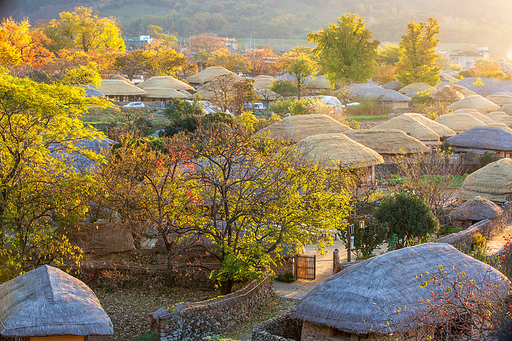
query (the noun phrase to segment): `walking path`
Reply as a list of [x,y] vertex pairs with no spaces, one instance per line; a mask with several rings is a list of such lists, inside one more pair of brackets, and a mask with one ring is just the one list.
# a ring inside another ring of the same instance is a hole
[[490,239],[488,239],[486,244],[487,250],[487,254],[489,255],[493,255],[500,251],[505,245],[507,243],[507,239],[512,237],[512,226],[510,223],[500,234]]

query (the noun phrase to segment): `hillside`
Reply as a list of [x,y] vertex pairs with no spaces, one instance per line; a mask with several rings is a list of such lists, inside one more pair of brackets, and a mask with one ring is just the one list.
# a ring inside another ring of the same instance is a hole
[[17,0],[0,12],[1,16],[29,17],[33,23],[57,17],[59,12],[72,9],[76,5],[91,6],[98,10],[101,16],[114,16],[122,21],[124,34],[129,37],[144,33],[148,24],[158,25],[166,31],[182,37],[204,32],[212,32],[222,35],[240,38],[252,36],[254,38],[287,38],[304,39],[307,33],[336,20],[342,13],[356,13],[365,17],[367,26],[375,32],[375,38],[384,41],[399,41],[401,36],[405,31],[407,20],[425,20],[430,16],[436,18],[441,25],[441,39],[443,43],[471,43],[489,47],[495,56],[503,56],[512,51],[512,28],[508,17],[512,10],[512,2],[508,0],[496,0],[491,3],[485,0],[465,0],[462,6],[460,0],[320,0],[316,1],[302,0],[250,0],[244,1],[224,0],[83,0]]

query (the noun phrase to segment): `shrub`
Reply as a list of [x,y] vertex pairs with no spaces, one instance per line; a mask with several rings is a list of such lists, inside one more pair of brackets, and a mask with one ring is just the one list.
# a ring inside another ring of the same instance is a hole
[[485,248],[486,244],[486,238],[480,233],[476,233],[476,234],[472,236],[472,248],[474,251],[478,250],[482,250]]
[[132,340],[133,341],[159,341],[159,336],[158,332],[154,331],[147,331],[147,332],[140,336]]

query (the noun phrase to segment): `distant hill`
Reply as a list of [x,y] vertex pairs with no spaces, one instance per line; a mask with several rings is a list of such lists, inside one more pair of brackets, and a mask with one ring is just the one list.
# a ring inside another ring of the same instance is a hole
[[137,36],[144,33],[148,24],[158,25],[168,32],[183,37],[205,32],[212,32],[223,36],[263,38],[285,38],[304,39],[307,33],[334,21],[344,13],[355,13],[365,17],[366,24],[375,34],[374,38],[384,41],[399,41],[406,28],[406,23],[411,20],[424,21],[430,16],[436,18],[441,26],[441,42],[446,43],[470,43],[489,47],[495,57],[502,56],[512,52],[512,28],[510,17],[512,10],[512,0],[428,0],[280,0],[110,0],[16,0],[0,8],[0,16],[12,16],[18,19],[29,17],[32,23],[58,17],[58,13],[64,10],[70,10],[79,5],[93,7],[98,10],[101,16],[114,16],[123,23],[123,31],[126,36]]

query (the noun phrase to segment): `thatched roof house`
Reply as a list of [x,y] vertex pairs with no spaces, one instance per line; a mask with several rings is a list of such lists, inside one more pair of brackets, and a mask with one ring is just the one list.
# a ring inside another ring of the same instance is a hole
[[494,111],[485,115],[494,121],[498,121],[500,119],[509,117],[510,116],[506,113],[502,111]]
[[494,85],[467,85],[469,86],[465,86],[470,90],[483,97],[487,97],[504,91],[501,87]]
[[386,130],[378,129],[359,129],[346,131],[344,134],[351,139],[375,151],[385,158],[400,155],[406,155],[424,153],[428,153],[431,149],[414,137],[408,135],[401,130],[391,129]]
[[464,95],[460,92],[456,90],[451,86],[450,85],[446,85],[439,89],[438,89],[431,94],[432,99],[433,99],[438,102],[445,104],[451,104],[461,100],[464,98]]
[[511,94],[507,92],[499,92],[492,95],[486,97],[487,99],[500,106],[502,106],[508,104],[512,104],[512,94]]
[[259,75],[255,77],[254,76],[254,81],[253,85],[254,89],[258,90],[263,89],[269,89],[274,81],[275,79],[274,77],[267,75]]
[[118,101],[139,101],[141,97],[146,94],[146,91],[138,87],[123,80],[107,79],[103,79],[101,85],[97,87],[91,84],[90,87],[94,88],[107,97],[107,99],[112,99]]
[[463,204],[455,209],[451,214],[452,219],[462,221],[466,220],[470,220],[474,222],[483,220],[488,219],[492,219],[502,216],[503,211],[500,207],[493,202],[487,199],[478,196],[474,198],[467,201]]
[[450,85],[450,86],[461,93],[466,97],[468,96],[477,95],[476,93],[468,89],[464,86],[456,84],[455,84]]
[[506,104],[502,106],[499,110],[504,112],[508,114],[510,116],[512,116],[512,104]]
[[481,112],[489,112],[494,111],[499,109],[499,106],[483,97],[479,95],[474,95],[472,96],[467,96],[463,99],[448,106],[447,109],[454,111],[458,109],[474,109]]
[[512,116],[507,116],[509,117],[503,117],[497,120],[496,122],[503,123],[509,127],[512,127]]
[[[389,334],[397,332],[414,334],[418,327],[417,318],[421,318],[430,311],[429,304],[421,302],[433,297],[446,297],[455,299],[456,293],[447,291],[446,285],[423,284],[441,271],[439,266],[444,266],[444,276],[448,281],[453,280],[461,281],[459,276],[462,271],[466,274],[466,278],[474,280],[477,287],[486,287],[487,283],[497,286],[497,295],[505,298],[510,287],[510,282],[502,273],[490,266],[462,253],[449,244],[437,243],[426,243],[389,252],[349,267],[321,283],[304,298],[298,304],[292,311],[290,317],[304,321],[302,335],[308,335],[307,340],[359,340],[359,337],[374,340],[388,340]],[[441,317],[440,320],[424,319],[423,323],[428,325],[444,323]]]
[[455,136],[456,132],[448,127],[441,124],[430,119],[426,117],[421,114],[415,113],[406,113],[403,115],[406,115],[415,118],[438,134],[441,139],[443,139],[447,137]]
[[460,85],[465,87],[470,86],[479,81],[485,85],[491,85],[496,84],[501,81],[498,79],[493,78],[477,77],[470,77],[462,79],[456,82],[455,85]]
[[297,143],[297,147],[300,151],[303,158],[307,161],[317,163],[326,168],[336,168],[340,167],[355,168],[359,168],[370,167],[384,162],[383,158],[378,153],[351,139],[344,134],[333,133],[329,134],[323,134],[310,136]]
[[434,90],[435,92],[435,88],[425,83],[412,83],[398,90],[401,94],[406,94],[410,92],[414,92],[415,93],[421,91],[429,90],[433,92]]
[[188,83],[195,85],[200,85],[208,82],[219,76],[229,74],[233,76],[235,80],[239,81],[243,79],[242,77],[220,66],[213,66],[205,69],[194,75],[190,76],[186,79]]
[[280,98],[281,96],[280,94],[276,93],[269,89],[258,89],[260,90],[256,90],[255,93],[261,101],[267,102],[268,101],[274,101]]
[[504,123],[502,122],[493,122],[486,125],[488,127],[494,127],[499,128],[508,132],[512,134],[512,128],[511,128]]
[[485,126],[485,123],[479,120],[472,115],[467,113],[458,113],[460,114],[450,113],[452,114],[443,115],[434,120],[436,122],[444,125],[450,128],[456,132],[459,133],[463,132],[472,128],[481,126]]
[[384,89],[379,87],[375,87],[371,88],[367,88],[366,92],[362,93],[358,98],[378,101],[387,106],[393,109],[404,108],[408,108],[411,101],[412,101],[410,97],[403,95],[396,91],[388,89]]
[[147,87],[143,89],[146,91],[146,94],[141,96],[145,101],[167,101],[175,98],[180,99],[188,99],[193,98],[193,95],[189,94],[187,96],[186,92],[179,91],[175,89],[169,88],[165,88]]
[[181,81],[171,76],[156,76],[150,78],[147,80],[138,84],[137,86],[144,89],[149,88],[164,88],[169,89],[167,88],[178,90],[194,90],[194,88],[188,84]]
[[397,91],[402,87],[400,82],[398,81],[392,81],[387,83],[381,86],[383,87],[381,88],[393,90]]
[[459,80],[448,73],[441,71],[440,75],[439,76],[442,82],[454,83],[458,81]]
[[477,196],[480,196],[495,202],[503,202],[507,201],[507,196],[512,195],[512,159],[508,158],[504,158],[495,162],[491,163],[469,175],[464,181],[462,185],[463,191],[458,194],[459,197],[465,200],[471,199]]
[[386,130],[391,129],[396,129],[400,130],[424,143],[426,146],[435,145],[440,143],[438,134],[419,120],[413,117],[406,115],[401,115],[380,124],[374,127],[376,129]]
[[108,316],[102,308],[94,293],[81,281],[56,268],[45,265],[22,275],[0,285],[0,332],[1,336],[18,338],[31,337],[50,337],[44,340],[69,340],[71,335],[79,336],[71,339],[82,340],[89,335],[113,335],[113,326]]
[[282,142],[294,144],[310,136],[322,134],[341,133],[351,129],[351,128],[337,121],[331,117],[323,114],[311,114],[309,115],[296,115],[287,117],[282,120],[271,125],[259,131],[255,136],[264,137],[268,137]]
[[474,109],[456,109],[452,114],[462,114],[466,113],[471,115],[481,121],[486,124],[493,122],[493,120],[489,117],[486,115],[485,115]]
[[328,90],[332,89],[332,85],[331,84],[327,79],[325,75],[321,75],[319,76],[307,81],[305,85],[309,92],[313,94],[317,94],[321,92],[323,90]]
[[461,153],[472,152],[482,154],[486,151],[493,151],[501,157],[510,157],[512,154],[512,134],[505,130],[500,128],[487,126],[482,126],[478,127],[475,127],[450,138],[446,139],[451,145],[455,152]]

